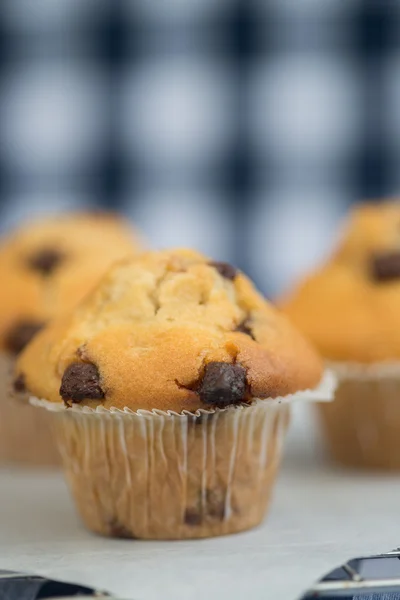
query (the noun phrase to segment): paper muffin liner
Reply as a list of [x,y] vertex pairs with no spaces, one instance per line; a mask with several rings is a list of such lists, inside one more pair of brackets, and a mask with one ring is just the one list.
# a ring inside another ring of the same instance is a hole
[[12,397],[11,390],[12,376],[14,361],[11,357],[4,353],[0,353],[0,465],[17,465],[23,467],[54,467],[62,465],[51,427],[52,418],[43,411],[38,411],[26,401]]
[[44,407],[53,413],[59,445],[67,477],[81,517],[88,528],[102,535],[132,538],[163,539],[201,538],[226,534],[248,529],[260,523],[266,511],[280,460],[283,442],[289,419],[290,402],[297,400],[327,400],[332,397],[333,375],[328,372],[318,389],[272,400],[256,400],[251,406],[241,405],[218,410],[199,410],[195,414],[140,410],[92,409],[75,405],[71,408],[37,399],[31,399],[33,404]]
[[400,362],[387,362],[368,365],[353,363],[333,363],[328,366],[336,373],[339,383],[334,402],[329,405],[320,405],[318,409],[328,447],[335,461],[347,467],[389,470],[400,470]]

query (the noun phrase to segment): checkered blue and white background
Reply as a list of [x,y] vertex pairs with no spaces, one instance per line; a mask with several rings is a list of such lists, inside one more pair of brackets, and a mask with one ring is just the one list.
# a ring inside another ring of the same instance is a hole
[[338,222],[355,199],[394,195],[400,188],[400,1],[388,0],[0,0],[0,226],[3,231],[19,219],[40,212],[93,204],[122,209],[133,218],[155,246],[193,245],[218,258],[232,261],[249,273],[266,293],[273,295],[321,257],[330,246]]

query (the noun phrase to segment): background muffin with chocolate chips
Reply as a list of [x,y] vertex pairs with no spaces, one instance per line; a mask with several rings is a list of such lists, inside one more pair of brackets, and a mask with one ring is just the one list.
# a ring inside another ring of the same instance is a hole
[[338,248],[328,263],[311,276],[289,297],[283,303],[283,308],[294,324],[307,335],[338,374],[341,381],[335,402],[320,407],[323,427],[333,456],[341,463],[352,466],[392,469],[400,469],[400,261],[400,202],[389,202],[381,205],[361,205],[353,211]]
[[57,320],[35,338],[18,359],[15,376],[36,399],[38,412],[52,412],[66,473],[81,516],[89,529],[105,535],[160,539],[204,537],[236,532],[257,525],[265,515],[281,453],[290,400],[330,398],[333,384],[329,374],[324,377],[322,361],[301,335],[258,293],[247,278],[228,264],[213,262],[190,250],[149,252],[114,266],[96,288],[70,316]]
[[[46,415],[22,404],[8,401],[8,373],[15,358],[38,332],[55,317],[71,309],[98,281],[113,261],[138,251],[139,246],[127,224],[118,218],[105,213],[81,213],[62,215],[27,224],[3,239],[0,244],[0,279],[2,283],[0,298],[0,462],[11,462],[39,464],[53,464],[59,460],[48,430]],[[24,381],[21,377],[15,384],[19,392],[24,391]]]

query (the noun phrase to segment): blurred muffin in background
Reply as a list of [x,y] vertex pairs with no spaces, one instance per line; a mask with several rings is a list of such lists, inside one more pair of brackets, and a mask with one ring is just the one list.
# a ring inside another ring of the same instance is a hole
[[279,464],[290,406],[294,401],[331,400],[333,384],[331,373],[324,374],[323,362],[311,346],[271,304],[267,302],[244,275],[226,263],[217,263],[194,251],[185,249],[146,253],[114,265],[99,284],[76,309],[41,332],[18,358],[15,375],[42,408],[37,411],[52,414],[67,476],[81,517],[89,529],[107,536],[165,539],[200,538],[237,532],[258,525],[266,512]]
[[0,280],[2,284],[0,301],[0,462],[39,465],[50,465],[58,463],[58,456],[48,426],[45,411],[39,412],[28,405],[9,401],[9,372],[15,358],[41,328],[54,318],[75,306],[103,275],[114,261],[139,251],[140,244],[127,223],[116,216],[101,212],[65,214],[28,223],[8,235],[0,242]]
[[400,202],[388,202],[379,205],[365,204],[356,208],[352,213],[339,246],[327,264],[306,279],[281,305],[294,324],[307,335],[328,362],[332,364],[340,379],[336,400],[329,405],[320,406],[320,413],[325,434],[332,454],[337,461],[347,466],[392,469],[400,469],[400,214]]

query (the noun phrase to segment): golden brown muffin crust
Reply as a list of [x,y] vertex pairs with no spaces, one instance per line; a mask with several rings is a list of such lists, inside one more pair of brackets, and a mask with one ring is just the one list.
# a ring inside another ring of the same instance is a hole
[[[322,362],[301,335],[297,333],[283,316],[257,292],[249,280],[242,273],[228,272],[226,265],[216,264],[192,250],[148,252],[136,259],[124,261],[111,269],[99,285],[69,317],[56,321],[36,337],[19,359],[16,375],[23,373],[28,390],[37,397],[61,403],[60,390],[67,403],[78,402],[82,405],[151,410],[194,411],[200,408],[209,408],[214,398],[207,387],[213,381],[229,380],[235,398],[249,401],[254,397],[267,398],[280,396],[315,387],[322,377]],[[242,389],[244,370],[246,392]]]
[[290,295],[283,301],[281,307],[291,320],[315,345],[324,357],[336,361],[346,361],[368,363],[400,359],[400,202],[391,202],[380,205],[363,204],[353,211],[338,248],[328,263],[317,272],[309,277]]
[[107,213],[77,213],[57,216],[26,224],[0,242],[0,279],[2,286],[0,297],[0,349],[17,354],[29,337],[30,330],[69,310],[81,300],[84,296],[98,281],[114,261],[138,251],[139,244],[128,227],[122,220]]

